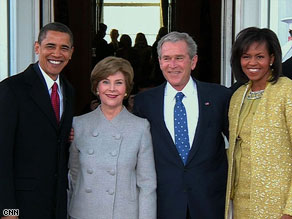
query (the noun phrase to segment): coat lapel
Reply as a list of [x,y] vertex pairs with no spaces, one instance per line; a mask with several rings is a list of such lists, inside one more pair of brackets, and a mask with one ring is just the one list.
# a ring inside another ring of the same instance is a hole
[[199,108],[198,106],[199,112],[198,121],[192,146],[188,157],[187,164],[192,160],[199,148],[203,141],[205,135],[207,137],[205,134],[206,131],[210,122],[210,116],[212,104],[212,99],[209,92],[202,87],[200,83],[201,82],[199,82],[195,80],[197,86],[198,100]]
[[26,82],[31,85],[30,94],[32,98],[35,103],[48,119],[54,128],[57,129],[58,125],[56,119],[53,109],[51,105],[50,97],[45,83],[36,62],[32,67],[27,73]]
[[67,81],[60,75],[60,80],[62,88],[63,98],[63,111],[62,116],[60,121],[59,126],[61,126],[66,118],[67,114],[68,116],[68,111],[70,111],[72,101],[72,97],[69,90],[69,85]]
[[[158,91],[156,91],[153,95],[153,103],[152,110],[154,121],[156,124],[155,126],[159,128],[157,129],[163,137],[161,138],[165,140],[165,144],[160,144],[166,146],[167,150],[169,150],[171,154],[173,154],[178,162],[179,160],[180,165],[184,165],[179,154],[177,150],[174,142],[166,126],[164,119],[164,99],[166,82],[158,87]],[[165,148],[161,149],[164,150],[164,149]]]

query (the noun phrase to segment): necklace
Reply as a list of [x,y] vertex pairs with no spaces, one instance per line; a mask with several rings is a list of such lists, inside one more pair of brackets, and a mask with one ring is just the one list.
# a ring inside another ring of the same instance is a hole
[[258,91],[250,91],[248,95],[247,94],[247,99],[252,100],[256,99],[260,99],[262,96],[264,92],[264,90],[260,90]]

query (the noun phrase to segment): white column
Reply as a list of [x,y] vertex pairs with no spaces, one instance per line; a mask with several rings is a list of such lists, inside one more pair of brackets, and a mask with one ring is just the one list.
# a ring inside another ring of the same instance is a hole
[[8,9],[7,0],[0,0],[0,15],[1,13],[0,25],[1,29],[0,34],[0,81],[1,81],[7,77],[8,77],[8,16]]
[[227,0],[223,0],[222,3],[222,8],[221,29],[221,84],[227,86],[225,87],[230,87],[232,83],[232,77],[230,65],[230,58],[232,43],[232,1]]
[[17,73],[21,72],[31,63],[36,61],[34,50],[34,43],[36,39],[37,34],[39,30],[39,1],[29,0],[20,0],[22,1],[14,0],[10,0],[10,26],[9,33],[10,31],[9,46],[10,55],[9,57],[10,75],[13,75]]

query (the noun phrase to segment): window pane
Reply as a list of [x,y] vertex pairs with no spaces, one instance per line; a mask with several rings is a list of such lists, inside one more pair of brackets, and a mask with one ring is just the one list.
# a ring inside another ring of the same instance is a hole
[[292,56],[292,41],[291,36],[289,32],[289,25],[291,30],[292,28],[292,15],[291,4],[291,0],[280,0],[282,1],[275,0],[271,0],[270,22],[271,29],[276,32],[280,42],[282,48],[283,62],[287,59]]
[[104,0],[104,3],[160,3],[160,0],[134,0],[136,1],[132,0],[122,0],[124,1],[118,0]]
[[104,7],[104,23],[108,26],[106,40],[110,42],[109,34],[111,29],[118,29],[120,36],[123,34],[127,34],[130,35],[133,45],[134,43],[135,37],[138,32],[141,32],[145,34],[149,45],[152,45],[154,42],[157,34],[160,27],[160,7],[155,6],[143,7],[129,7],[125,6],[125,7],[110,6],[108,7]]

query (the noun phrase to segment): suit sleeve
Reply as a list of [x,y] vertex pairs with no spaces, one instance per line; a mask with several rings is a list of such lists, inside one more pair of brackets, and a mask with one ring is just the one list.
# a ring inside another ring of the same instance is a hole
[[157,185],[153,151],[152,141],[150,133],[150,126],[147,120],[145,120],[146,125],[144,130],[142,134],[141,144],[140,149],[138,154],[137,169],[137,185],[139,189],[139,219],[156,219],[156,189]]
[[139,95],[135,96],[134,101],[133,110],[133,114],[137,116],[142,118],[146,118],[143,114],[142,110],[141,112],[142,106],[142,96],[138,94]]
[[0,215],[2,215],[3,209],[17,209],[15,198],[14,179],[13,167],[14,159],[13,153],[17,127],[18,108],[17,99],[7,84],[2,82],[0,85],[0,147]]
[[228,114],[230,101],[232,93],[231,90],[227,89],[225,100],[224,118],[224,122],[223,133],[226,137],[228,140],[229,138],[229,123]]

